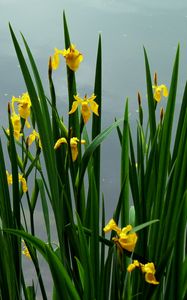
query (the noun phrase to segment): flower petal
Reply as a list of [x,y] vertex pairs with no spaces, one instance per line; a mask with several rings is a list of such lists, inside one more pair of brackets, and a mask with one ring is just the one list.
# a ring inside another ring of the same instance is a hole
[[[69,111],[69,115],[70,114],[74,113],[77,109],[79,104],[78,101],[73,101],[71,110]],[[75,97],[75,96],[74,95],[74,97]]]
[[58,139],[54,146],[54,148],[55,150],[60,147],[62,143],[66,143],[67,145],[67,140],[63,137],[59,139]]

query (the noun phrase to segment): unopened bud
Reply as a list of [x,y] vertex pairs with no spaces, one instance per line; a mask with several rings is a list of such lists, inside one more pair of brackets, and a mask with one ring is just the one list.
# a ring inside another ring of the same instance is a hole
[[52,75],[52,59],[50,55],[48,65],[48,76],[51,77]]
[[8,102],[8,112],[9,116],[11,113],[11,109],[10,102]]
[[164,111],[163,106],[160,111],[160,121],[162,124],[164,113]]
[[141,96],[139,92],[138,93],[138,102],[139,108],[141,105],[142,100],[141,102]]
[[157,86],[158,85],[157,74],[155,71],[154,76],[154,85]]

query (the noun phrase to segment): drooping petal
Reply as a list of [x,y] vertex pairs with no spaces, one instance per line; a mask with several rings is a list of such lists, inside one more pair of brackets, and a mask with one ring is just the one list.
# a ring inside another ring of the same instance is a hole
[[168,90],[166,86],[165,85],[161,85],[162,91],[163,91],[163,95],[164,97],[168,97]]
[[23,176],[24,175],[18,174],[19,178],[19,180],[21,183],[23,192],[27,192],[28,190],[28,189],[27,185],[26,180]]
[[92,100],[92,101],[89,102],[90,104],[91,109],[93,113],[95,113],[98,117],[99,115],[98,110],[99,106],[96,102]]
[[77,110],[79,103],[78,101],[73,101],[71,111],[70,109],[69,114],[72,114],[73,113]]
[[70,139],[70,145],[71,149],[72,159],[74,162],[77,158],[78,154],[78,148],[77,144],[79,141],[79,139],[75,137],[74,137]]
[[67,140],[63,137],[59,139],[58,139],[54,146],[54,148],[55,150],[61,146],[61,144],[66,143],[67,145]]
[[59,67],[60,60],[59,55],[59,51],[56,47],[55,50],[54,48],[55,52],[52,57],[51,60],[52,69],[55,70]]
[[154,274],[150,273],[146,273],[145,276],[145,281],[151,284],[158,285],[159,283],[156,279]]
[[89,106],[87,101],[83,101],[82,103],[82,107],[81,111],[84,122],[84,123],[88,123],[87,122],[89,119],[91,115],[91,108]]

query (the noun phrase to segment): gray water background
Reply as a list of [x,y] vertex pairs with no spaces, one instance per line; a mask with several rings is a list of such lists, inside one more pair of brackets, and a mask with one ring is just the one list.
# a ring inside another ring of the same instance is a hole
[[[159,83],[164,83],[169,87],[172,66],[178,42],[181,46],[181,57],[176,109],[178,112],[181,102],[182,94],[187,76],[187,2],[183,0],[159,0],[155,1],[151,0],[123,0],[63,0],[34,0],[30,1],[22,0],[0,0],[0,115],[1,125],[6,127],[7,121],[6,104],[13,96],[18,96],[25,92],[25,86],[18,63],[8,27],[8,22],[10,22],[21,43],[20,30],[26,39],[36,60],[45,88],[46,94],[49,94],[47,74],[47,68],[49,55],[53,54],[54,47],[64,49],[62,13],[65,9],[70,32],[71,40],[84,55],[84,60],[76,74],[77,84],[77,90],[80,96],[93,93],[98,36],[100,33],[102,37],[103,65],[103,102],[102,127],[104,128],[112,123],[115,118],[122,118],[126,97],[129,98],[129,113],[134,139],[136,122],[138,117],[137,108],[137,91],[141,92],[143,105],[146,111],[146,90],[143,51],[144,45],[149,57],[152,74],[157,70]],[[109,219],[113,212],[119,195],[120,181],[120,147],[116,132],[113,132],[102,145],[102,158],[101,189],[105,197],[107,218]],[[62,59],[60,67],[54,74],[54,80],[58,101],[59,110],[64,116],[67,112],[67,102],[66,73],[64,61]],[[43,229],[44,225],[41,210],[39,206],[36,216],[39,236],[44,237]],[[28,278],[34,276],[28,263]],[[46,284],[50,284],[50,277],[45,273]],[[159,106],[164,105],[164,100]]]

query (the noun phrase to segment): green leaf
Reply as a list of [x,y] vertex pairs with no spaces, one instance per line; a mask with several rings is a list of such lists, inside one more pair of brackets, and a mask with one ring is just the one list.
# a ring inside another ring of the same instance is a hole
[[[21,230],[9,229],[5,229],[4,231],[8,233],[13,234],[22,238],[25,240],[38,250],[45,259],[47,262],[50,268],[54,283],[57,292],[59,297],[62,299],[80,300],[80,298],[73,284],[71,279],[68,274],[64,266],[58,257],[44,242],[37,238]],[[65,286],[66,284],[66,288],[65,290]]]
[[83,178],[87,167],[90,159],[95,150],[101,143],[111,132],[114,128],[115,128],[120,124],[122,120],[120,119],[108,127],[101,133],[90,143],[85,152],[82,158],[81,164],[80,167],[79,172],[76,179],[76,185],[78,192],[79,195],[80,191],[83,182]]
[[150,131],[151,141],[153,141],[155,135],[156,129],[155,111],[154,102],[152,86],[152,82],[151,77],[149,63],[147,55],[145,48],[144,49],[145,67],[146,71],[146,75],[147,89],[148,105],[149,113],[149,117]]
[[[102,51],[101,40],[101,36],[99,36],[98,49],[96,65],[95,78],[95,82],[94,93],[96,96],[95,102],[97,103],[99,107],[98,109],[99,117],[94,114],[92,114],[92,140],[101,133],[101,121],[102,113],[101,115],[102,109]],[[98,193],[98,200],[100,197],[100,146],[98,146],[98,147],[94,153],[93,156],[94,173],[95,175],[96,185]]]

